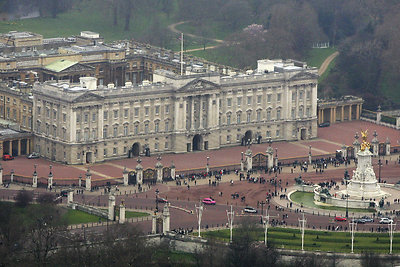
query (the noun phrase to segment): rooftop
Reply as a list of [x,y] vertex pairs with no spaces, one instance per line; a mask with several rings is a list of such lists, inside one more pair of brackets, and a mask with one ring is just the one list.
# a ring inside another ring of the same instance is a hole
[[56,61],[50,64],[45,66],[45,68],[51,71],[56,72],[60,72],[78,63],[78,62],[69,61],[69,60],[62,59],[57,61]]

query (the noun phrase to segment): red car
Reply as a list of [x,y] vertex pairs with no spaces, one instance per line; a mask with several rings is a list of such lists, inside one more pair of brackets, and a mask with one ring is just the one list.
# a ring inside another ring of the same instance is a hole
[[215,205],[216,203],[216,201],[210,198],[204,198],[202,201],[203,204],[210,205]]
[[3,159],[4,161],[8,160],[12,160],[15,158],[11,155],[5,154],[4,156],[3,154]]
[[347,218],[346,217],[336,216],[334,220],[337,221],[347,221]]

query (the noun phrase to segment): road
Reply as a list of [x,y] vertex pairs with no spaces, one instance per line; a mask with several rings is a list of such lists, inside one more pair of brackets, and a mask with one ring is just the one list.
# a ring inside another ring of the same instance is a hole
[[327,69],[329,65],[339,54],[339,53],[340,52],[336,51],[325,59],[318,71],[318,75],[320,75],[321,76]]
[[[204,39],[212,41],[219,43],[218,45],[208,46],[204,47],[206,48],[202,48],[188,49],[184,51],[186,52],[200,51],[204,50],[213,49],[220,47],[224,42],[225,41],[220,39],[208,38],[204,37],[188,33],[184,33],[184,35],[188,36],[193,38]],[[190,21],[181,21],[176,23],[175,23],[168,26],[168,29],[173,32],[179,34],[182,32],[178,30],[177,31],[176,26],[189,22]]]

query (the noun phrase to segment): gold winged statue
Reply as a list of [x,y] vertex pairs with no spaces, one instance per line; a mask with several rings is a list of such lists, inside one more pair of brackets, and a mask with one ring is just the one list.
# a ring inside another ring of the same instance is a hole
[[361,151],[365,151],[366,149],[369,150],[370,148],[370,143],[367,142],[367,140],[368,130],[364,130],[366,131],[361,131],[362,140],[361,147]]

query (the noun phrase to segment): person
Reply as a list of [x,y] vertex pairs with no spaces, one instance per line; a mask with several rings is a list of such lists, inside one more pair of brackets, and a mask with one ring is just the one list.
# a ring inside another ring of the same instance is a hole
[[233,180],[230,180],[230,184],[233,185]]

